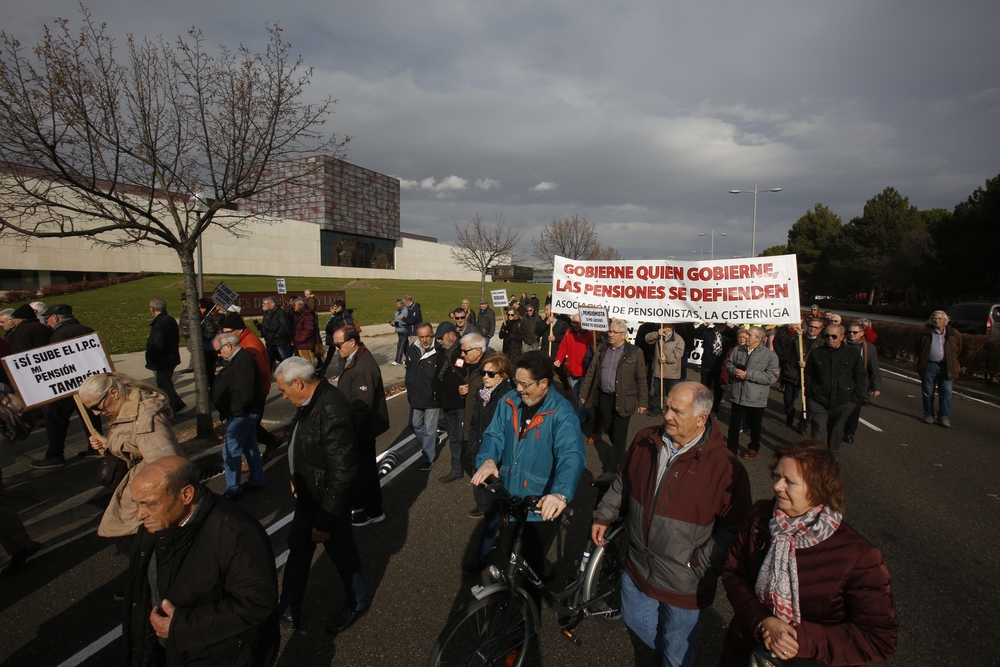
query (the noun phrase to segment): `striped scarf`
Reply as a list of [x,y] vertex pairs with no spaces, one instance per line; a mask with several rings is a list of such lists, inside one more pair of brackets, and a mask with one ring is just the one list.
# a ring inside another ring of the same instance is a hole
[[819,504],[800,517],[791,518],[777,507],[769,524],[772,542],[757,579],[755,589],[758,599],[773,610],[775,615],[789,624],[797,625],[801,623],[799,600],[799,587],[796,554],[796,549],[812,547],[830,537],[839,527],[842,521],[842,515]]

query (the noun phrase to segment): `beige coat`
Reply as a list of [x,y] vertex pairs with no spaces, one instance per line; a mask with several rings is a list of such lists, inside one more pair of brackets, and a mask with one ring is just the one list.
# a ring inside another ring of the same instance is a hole
[[136,533],[140,523],[135,517],[136,509],[129,485],[134,476],[149,462],[167,456],[185,456],[178,444],[170,426],[170,419],[173,415],[166,397],[161,394],[133,389],[116,417],[110,423],[108,447],[112,454],[130,464],[130,470],[115,490],[98,529],[98,535],[105,537],[119,537]]
[[645,335],[645,343],[654,345],[652,372],[653,377],[660,378],[662,373],[663,379],[681,379],[681,361],[684,355],[685,343],[682,337],[674,333],[671,339],[663,342],[662,347],[663,354],[666,358],[666,363],[661,366],[659,362],[660,349],[659,336],[659,331],[653,331]]

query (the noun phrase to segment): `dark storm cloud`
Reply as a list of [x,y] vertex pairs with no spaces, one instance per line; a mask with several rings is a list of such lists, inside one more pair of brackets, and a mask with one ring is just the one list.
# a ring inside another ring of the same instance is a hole
[[[716,256],[749,252],[753,196],[728,194],[729,189],[785,188],[759,197],[757,250],[784,240],[788,227],[811,206],[822,201],[847,220],[861,213],[865,200],[892,185],[922,208],[952,207],[1000,170],[996,156],[1000,80],[994,38],[1000,15],[997,3],[861,2],[662,3],[532,2],[316,3],[295,0],[281,3],[209,3],[93,2],[92,13],[120,33],[175,35],[197,22],[212,43],[261,44],[266,23],[279,20],[287,37],[315,69],[314,95],[331,94],[340,100],[331,127],[353,137],[348,160],[402,179],[402,228],[450,241],[453,223],[500,211],[530,239],[552,216],[586,215],[625,256],[697,256],[709,243],[697,233],[727,232],[716,240]],[[42,21],[77,14],[73,3],[44,0],[3,10],[4,27],[25,42],[35,41]]]

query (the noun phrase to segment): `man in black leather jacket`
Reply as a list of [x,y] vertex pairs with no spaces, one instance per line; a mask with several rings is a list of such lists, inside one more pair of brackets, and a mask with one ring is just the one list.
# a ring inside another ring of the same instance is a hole
[[346,605],[326,631],[333,636],[348,629],[367,610],[368,602],[361,561],[352,530],[351,515],[352,488],[357,474],[354,425],[351,405],[341,391],[319,377],[312,363],[300,357],[291,357],[280,364],[275,371],[275,381],[283,396],[298,408],[293,424],[288,456],[295,510],[288,537],[289,551],[278,609],[282,625],[293,629],[299,626],[306,584],[316,544],[322,544],[341,577],[345,590]]

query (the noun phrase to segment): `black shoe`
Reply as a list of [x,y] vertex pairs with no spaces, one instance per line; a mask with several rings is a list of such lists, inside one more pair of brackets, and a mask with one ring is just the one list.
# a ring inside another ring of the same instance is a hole
[[854,443],[854,435],[852,434],[850,435],[845,435],[842,437],[842,441],[846,443]]
[[478,573],[485,569],[488,563],[487,559],[470,558],[464,561],[462,565],[463,571],[470,573]]
[[103,453],[91,448],[88,448],[78,453],[77,458],[102,457]]
[[369,607],[358,610],[352,610],[345,606],[339,615],[338,620],[325,628],[325,632],[330,635],[335,636],[346,631],[351,627],[367,612]]
[[52,469],[64,467],[67,463],[63,457],[47,457],[40,460],[30,462],[30,466],[35,469]]
[[[264,491],[266,487],[263,485],[258,486],[252,485],[248,482],[242,483],[242,489],[244,493],[253,493],[260,492]],[[243,495],[242,494],[237,495]]]
[[125,598],[125,594],[124,590],[116,590],[113,594],[113,602],[122,602]]
[[482,507],[477,504],[468,514],[469,518],[479,519],[484,517],[484,511]]
[[451,471],[446,475],[438,479],[440,483],[446,484],[462,479],[464,473],[460,471]]
[[795,420],[795,416],[793,415],[786,415],[785,422],[787,427],[792,427],[793,424]]
[[431,470],[432,466],[432,462],[426,459],[422,459],[420,465],[419,470],[423,472],[427,472]]
[[803,424],[798,427],[797,432],[801,435],[807,435],[808,431],[809,430],[807,425]]
[[362,527],[383,521],[385,518],[385,514],[380,510],[376,512],[369,512],[364,509],[356,511],[352,511],[352,525],[355,527]]
[[241,500],[244,494],[242,493],[233,493],[228,491],[222,494],[225,498],[229,499],[235,502]]
[[298,629],[300,621],[300,619],[292,616],[286,613],[279,616],[279,623],[283,628],[293,630]]
[[31,545],[13,554],[7,567],[3,569],[0,575],[6,576],[15,574],[23,569],[26,561],[37,553],[41,549],[42,544],[34,541]]

